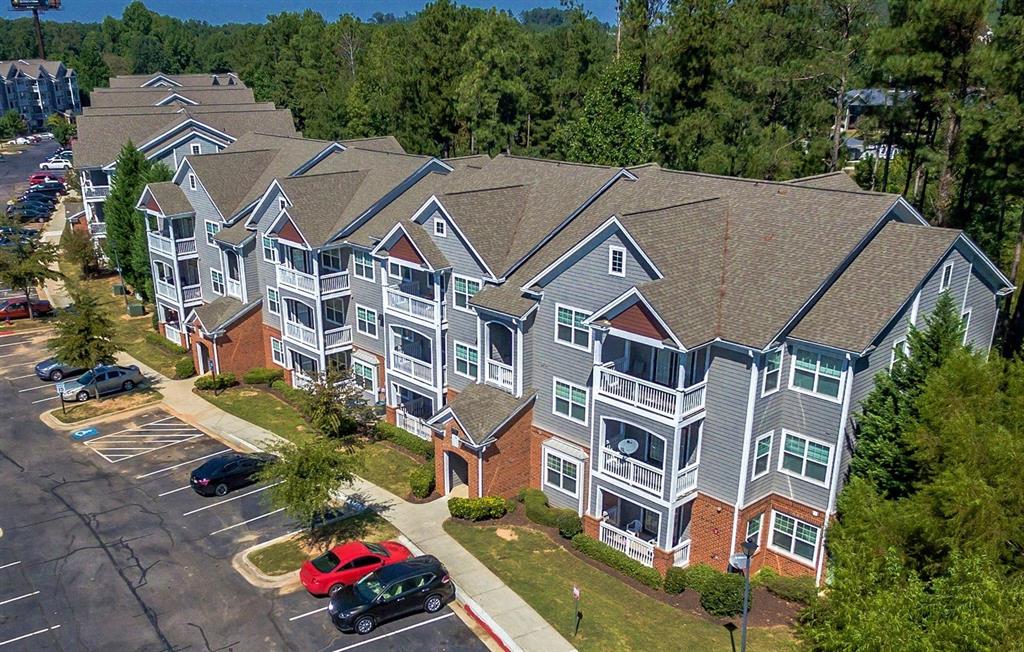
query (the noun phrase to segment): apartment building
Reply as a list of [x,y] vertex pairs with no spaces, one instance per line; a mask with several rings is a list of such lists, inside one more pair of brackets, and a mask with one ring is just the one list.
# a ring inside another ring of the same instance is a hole
[[82,111],[77,76],[74,70],[66,67],[62,62],[37,59],[0,61],[0,114],[12,109],[19,112],[31,130],[40,130],[44,127],[46,118],[53,113],[74,114]]
[[745,537],[760,543],[752,564],[821,579],[825,565],[824,536],[850,455],[855,414],[878,374],[888,370],[911,325],[920,325],[943,291],[960,302],[968,344],[985,351],[991,344],[1000,299],[1014,287],[962,232],[931,227],[899,196],[862,191],[842,173],[776,183],[665,170],[654,164],[622,169],[507,156],[442,159],[405,154],[392,138],[334,143],[248,133],[218,153],[183,157],[172,182],[149,185],[138,203],[148,218],[154,281],[164,335],[192,350],[202,371],[242,372],[256,366],[281,366],[296,387],[332,364],[346,367],[395,424],[434,443],[439,492],[466,485],[469,495],[513,495],[526,485],[543,489],[552,504],[579,512],[589,534],[658,570],[702,561],[723,569]]
[[168,74],[160,72],[150,74],[134,75],[122,75],[110,78],[108,85],[110,89],[129,88],[163,88],[168,89],[188,87],[194,88],[228,86],[244,88],[244,83],[234,72],[202,74]]

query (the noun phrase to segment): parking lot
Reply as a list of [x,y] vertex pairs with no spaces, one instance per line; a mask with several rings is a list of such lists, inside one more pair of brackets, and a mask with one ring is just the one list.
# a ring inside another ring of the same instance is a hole
[[39,171],[38,164],[48,158],[61,148],[55,141],[45,141],[38,144],[28,146],[18,154],[5,154],[0,164],[0,203],[5,203],[9,199],[28,186],[27,179],[31,174]]
[[202,497],[191,490],[187,481],[193,468],[231,448],[159,407],[98,425],[99,435],[83,442],[72,442],[67,432],[53,432],[39,421],[38,414],[59,405],[52,384],[35,379],[31,366],[43,356],[44,335],[0,336],[0,377],[0,401],[11,414],[0,434],[0,648],[5,650],[80,649],[159,650],[199,649],[218,650],[484,650],[485,646],[449,607],[434,615],[419,614],[383,625],[365,637],[335,631],[325,612],[327,602],[300,590],[284,595],[250,586],[233,568],[232,559],[245,548],[299,529],[296,523],[267,504],[267,484],[255,484],[220,497]]

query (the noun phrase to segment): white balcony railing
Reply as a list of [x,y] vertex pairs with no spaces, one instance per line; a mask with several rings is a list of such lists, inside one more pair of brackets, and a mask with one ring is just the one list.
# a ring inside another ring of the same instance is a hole
[[512,390],[514,387],[514,372],[511,366],[495,360],[488,359],[486,367],[486,380],[506,389]]
[[313,275],[278,265],[276,268],[278,285],[314,298],[317,296],[317,283],[316,279]]
[[679,567],[684,567],[689,565],[690,550],[691,544],[691,540],[688,539],[677,546],[673,551],[673,565]]
[[187,238],[175,241],[176,252],[178,256],[183,256],[197,253],[196,238]]
[[183,303],[188,304],[193,302],[202,301],[201,285],[197,284],[196,285],[184,286],[182,288]]
[[317,335],[315,330],[299,323],[289,321],[285,321],[285,337],[315,350],[318,349]]
[[653,493],[660,496],[664,485],[664,470],[623,455],[608,448],[602,448],[601,455],[601,471],[630,485]]
[[227,295],[235,297],[241,299],[242,293],[242,289],[240,280],[228,278],[226,279]]
[[324,275],[320,277],[320,285],[321,293],[325,295],[344,291],[349,289],[349,277],[348,272],[341,272]]
[[292,369],[292,386],[298,389],[303,389],[312,383],[312,379],[299,369]]
[[398,351],[391,351],[391,369],[405,375],[427,383],[433,385],[433,380],[432,365],[413,357]]
[[165,324],[165,338],[177,345],[181,346],[181,332],[178,328],[174,326],[169,323]]
[[396,410],[396,426],[424,440],[430,441],[432,436],[432,429],[421,419],[409,414],[402,409]]
[[177,302],[179,301],[179,297],[176,286],[160,279],[156,279],[155,284],[155,290],[157,295],[163,298]]
[[386,289],[387,297],[385,308],[390,311],[409,316],[433,323],[438,312],[438,305],[433,301],[425,299],[404,293],[397,289],[390,287]]
[[629,405],[644,409],[666,417],[682,418],[702,409],[704,405],[706,383],[701,383],[683,390],[677,390],[631,376],[604,366],[599,366],[595,368],[597,375],[597,394],[614,398]]
[[174,257],[175,253],[174,243],[171,239],[154,232],[147,232],[148,242],[150,250],[160,253],[169,257]]
[[89,222],[89,230],[91,235],[105,235],[106,231],[106,222]]
[[94,200],[105,199],[109,194],[110,190],[110,186],[98,186],[84,185],[82,188],[83,199],[88,200]]
[[693,492],[696,488],[697,484],[698,464],[693,464],[678,471],[675,478],[675,497],[678,498]]
[[653,566],[654,552],[654,542],[646,542],[634,535],[614,527],[605,522],[600,522],[600,540],[604,543],[634,559],[648,566]]
[[351,326],[344,326],[325,331],[324,336],[324,348],[325,352],[330,352],[335,349],[352,343],[352,330]]

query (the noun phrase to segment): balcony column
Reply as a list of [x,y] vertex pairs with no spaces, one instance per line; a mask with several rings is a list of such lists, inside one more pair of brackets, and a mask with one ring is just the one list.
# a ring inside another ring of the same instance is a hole
[[687,356],[685,353],[681,353],[677,356],[678,360],[678,369],[676,389],[681,391],[685,388],[686,372],[685,360]]

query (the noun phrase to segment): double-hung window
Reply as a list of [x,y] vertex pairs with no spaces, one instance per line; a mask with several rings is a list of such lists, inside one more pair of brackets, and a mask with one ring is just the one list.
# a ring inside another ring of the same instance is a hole
[[280,297],[278,288],[268,287],[266,291],[267,297],[267,308],[269,313],[276,315],[280,314]]
[[818,538],[820,534],[820,528],[778,512],[773,512],[770,547],[789,555],[795,556],[812,563],[815,562]]
[[434,227],[434,234],[440,237],[447,237],[446,223],[443,218],[438,217],[434,219],[433,225]]
[[567,345],[586,350],[590,350],[590,328],[583,323],[589,317],[589,313],[566,306],[556,304],[556,331],[555,340]]
[[773,440],[773,431],[756,438],[752,479],[760,477],[768,472],[770,463],[770,457]]
[[197,179],[195,175],[190,173],[188,176],[188,182],[190,190],[196,191],[197,187]]
[[197,143],[192,143],[190,149],[192,155],[200,155],[201,153],[201,144]]
[[780,471],[820,484],[826,484],[829,473],[829,464],[831,453],[831,447],[826,445],[790,432],[784,432],[780,464]]
[[353,360],[352,364],[353,378],[356,383],[365,390],[371,392],[376,392],[376,371],[373,366],[362,362],[358,360]]
[[578,464],[546,450],[545,457],[545,484],[549,485],[574,496],[578,495],[577,488]]
[[469,301],[480,289],[480,282],[466,277],[455,275],[453,288],[455,305],[458,309],[469,311]]
[[455,370],[457,374],[477,380],[479,373],[479,356],[478,349],[460,342],[455,342],[455,359],[456,361]]
[[343,324],[345,321],[345,307],[343,301],[340,299],[329,299],[324,301],[324,310],[326,319],[337,324]]
[[340,249],[332,249],[321,252],[321,260],[324,267],[325,268],[332,271],[342,271],[342,259]]
[[277,249],[273,238],[262,236],[262,255],[264,261],[275,263],[277,262]]
[[374,260],[369,252],[357,250],[353,252],[354,266],[354,276],[371,281],[375,279],[375,270]]
[[207,244],[213,246],[214,244],[214,237],[221,229],[221,225],[218,223],[209,221],[205,221],[205,231]]
[[273,362],[284,367],[285,362],[285,358],[283,344],[281,340],[274,338],[270,339],[272,354],[272,358]]
[[947,290],[951,286],[954,266],[954,262],[950,261],[943,266],[940,281],[940,292]]
[[745,537],[745,540],[749,541],[753,540],[754,544],[760,544],[760,535],[764,513],[760,513],[747,521]]
[[554,383],[554,394],[553,409],[554,413],[576,422],[585,424],[587,420],[587,392],[586,388],[574,385],[555,378]]
[[378,337],[377,318],[376,312],[370,309],[357,305],[356,310],[356,327],[357,331],[375,339]]
[[625,265],[626,251],[623,247],[611,246],[609,249],[609,274],[622,277],[625,277]]
[[765,353],[765,367],[762,391],[762,395],[766,395],[778,390],[780,385],[782,354],[783,349],[780,347]]
[[909,351],[907,340],[904,337],[895,341],[892,346],[889,367],[890,371],[901,358],[901,351],[903,356],[908,355]]
[[805,349],[797,348],[794,355],[793,370],[791,381],[791,387],[807,392],[834,399],[839,397],[842,381],[843,359],[823,353],[818,353]]
[[224,276],[220,271],[213,269],[210,270],[212,291],[216,294],[221,295],[225,294]]

